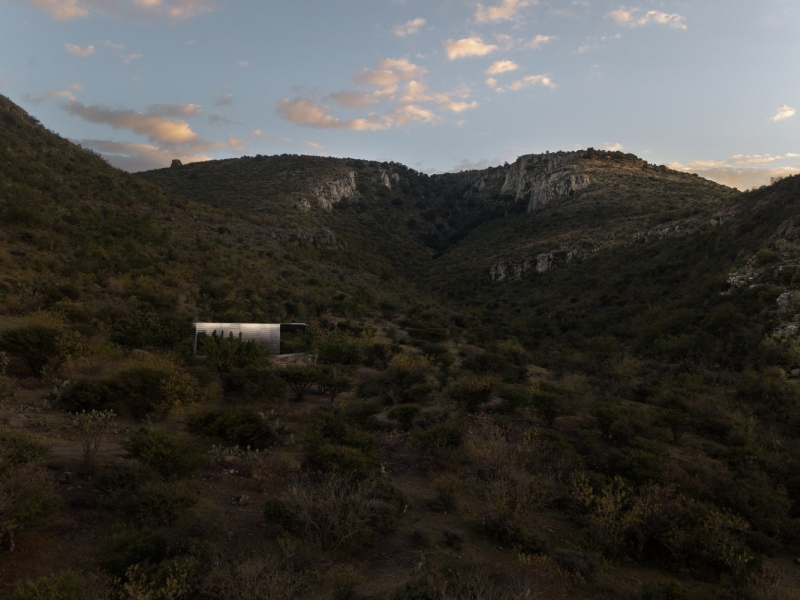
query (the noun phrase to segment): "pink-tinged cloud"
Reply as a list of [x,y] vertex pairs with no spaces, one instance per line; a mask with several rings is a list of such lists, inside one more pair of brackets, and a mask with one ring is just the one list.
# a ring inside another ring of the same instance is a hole
[[182,163],[186,163],[210,160],[211,157],[186,151],[180,148],[173,148],[165,149],[154,145],[102,140],[85,139],[78,141],[81,145],[99,152],[112,165],[130,172],[136,172],[153,169],[168,167],[173,159],[179,159]]
[[770,119],[775,122],[776,122],[788,119],[792,117],[796,114],[796,109],[787,105],[784,105],[777,110],[775,115]]
[[96,15],[100,15],[119,20],[157,20],[161,19],[182,20],[198,17],[216,11],[216,4],[214,0],[134,0],[130,2],[119,0],[27,0],[28,3],[56,20],[69,20]]
[[510,72],[518,69],[519,67],[516,63],[510,60],[505,60],[501,61],[496,61],[487,69],[486,73],[489,75],[495,75],[507,72]]
[[375,94],[360,90],[355,92],[340,91],[330,95],[331,99],[341,106],[353,109],[358,109],[377,104],[381,101]]
[[484,56],[498,49],[498,45],[487,44],[478,36],[471,37],[458,40],[447,40],[444,44],[449,59],[454,60],[459,58]]
[[295,124],[323,129],[349,129],[359,131],[371,131],[389,129],[392,124],[391,119],[384,117],[371,116],[367,118],[357,119],[346,121],[340,119],[329,114],[329,108],[306,99],[280,99],[277,111],[281,116]]
[[505,90],[515,91],[537,85],[553,89],[557,87],[548,75],[535,75],[531,76],[527,76],[513,82],[504,88],[498,88],[498,91]]
[[155,105],[147,114],[128,109],[113,109],[105,106],[95,105],[89,106],[77,101],[73,100],[63,105],[64,110],[73,115],[78,116],[89,122],[108,125],[115,129],[125,129],[146,137],[152,141],[164,144],[187,145],[199,148],[209,149],[215,145],[203,141],[191,128],[185,121],[172,118],[164,115],[173,114],[180,114],[184,116],[189,112],[195,112],[195,105]]
[[405,24],[396,26],[394,29],[395,36],[403,37],[415,34],[419,31],[420,28],[426,24],[426,20],[423,18],[416,18],[405,23]]
[[95,53],[95,48],[92,44],[84,47],[78,45],[67,43],[65,46],[65,50],[70,54],[81,58],[85,58],[90,56]]
[[[525,0],[504,0],[498,5],[485,7],[481,4],[478,4],[475,15],[477,22],[486,22],[506,20],[512,19],[518,13],[519,9],[524,7],[532,2]],[[533,2],[535,5],[537,2]]]
[[653,24],[659,24],[668,26],[676,29],[687,30],[686,19],[677,13],[673,14],[652,10],[645,12],[640,8],[628,8],[624,6],[607,14],[618,23],[633,28]]

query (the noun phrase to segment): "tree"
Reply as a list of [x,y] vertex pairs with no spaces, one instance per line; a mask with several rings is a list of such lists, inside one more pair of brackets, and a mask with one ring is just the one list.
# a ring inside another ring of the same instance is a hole
[[533,407],[536,412],[546,423],[552,429],[555,419],[564,413],[563,401],[560,395],[554,392],[545,391],[537,388],[531,388],[531,399]]
[[278,372],[280,377],[286,382],[294,394],[294,398],[297,402],[301,399],[309,387],[316,384],[320,376],[320,370],[314,367],[305,365],[290,365]]

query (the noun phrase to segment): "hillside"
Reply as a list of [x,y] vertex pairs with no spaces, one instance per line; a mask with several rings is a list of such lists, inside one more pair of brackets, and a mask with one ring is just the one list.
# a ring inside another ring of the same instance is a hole
[[[132,176],[47,130],[8,100],[0,96],[0,593],[15,599],[160,599],[287,598],[472,600],[493,598],[756,599],[797,597],[800,590],[800,385],[800,315],[800,176],[746,194],[621,153],[590,150],[532,155],[485,170],[428,176],[396,163],[298,156],[255,157],[181,165]],[[310,353],[300,360],[275,357],[234,339],[206,341],[199,361],[190,357],[191,321],[308,321]]]

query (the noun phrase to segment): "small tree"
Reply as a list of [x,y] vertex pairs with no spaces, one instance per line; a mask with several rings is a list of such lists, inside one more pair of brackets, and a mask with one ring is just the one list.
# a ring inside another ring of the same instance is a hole
[[363,359],[363,355],[362,344],[357,340],[347,336],[342,332],[337,330],[319,342],[319,357],[320,361],[330,364],[355,365],[359,364]]
[[316,384],[321,374],[320,370],[311,366],[301,365],[291,365],[278,372],[280,376],[288,385],[294,394],[294,398],[297,402],[302,398],[309,387]]
[[675,409],[668,409],[661,417],[660,422],[667,426],[672,434],[674,443],[678,443],[683,434],[689,426],[691,422],[691,420],[685,412]]
[[82,449],[82,454],[85,465],[89,466],[94,460],[97,454],[103,435],[110,426],[114,423],[116,416],[112,410],[105,410],[101,411],[93,410],[90,413],[82,412],[73,416],[73,425],[77,430],[81,441]]
[[394,402],[399,402],[405,400],[408,393],[414,385],[425,383],[431,368],[430,362],[426,356],[408,353],[402,353],[393,357],[385,374],[385,381],[391,397]]
[[545,391],[535,387],[531,387],[531,399],[533,407],[539,417],[545,421],[548,427],[552,428],[555,420],[559,416],[564,413],[563,401],[560,395],[554,392]]
[[84,336],[74,331],[51,325],[33,324],[6,331],[0,340],[0,347],[11,354],[19,357],[24,363],[33,377],[41,377],[45,368],[52,373],[56,373],[66,361],[84,356],[88,350],[88,343]]
[[594,405],[592,409],[593,416],[597,419],[598,425],[604,437],[608,437],[610,435],[612,426],[616,422],[620,415],[620,409],[607,401],[601,401]]

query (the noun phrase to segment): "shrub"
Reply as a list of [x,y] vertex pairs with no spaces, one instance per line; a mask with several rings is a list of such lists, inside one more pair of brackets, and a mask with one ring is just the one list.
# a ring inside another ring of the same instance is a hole
[[404,404],[393,407],[387,414],[388,418],[397,421],[405,431],[409,431],[412,427],[414,420],[420,412],[421,409],[415,405]]
[[80,380],[67,389],[61,399],[61,403],[69,408],[77,410],[90,411],[96,410],[101,411],[111,408],[114,404],[116,398],[113,387],[108,381],[102,381]]
[[49,325],[39,324],[33,324],[5,331],[0,339],[0,348],[21,359],[32,376],[40,377],[45,366],[52,372],[57,372],[66,360],[82,356],[87,350],[86,341],[77,332]]
[[172,479],[190,476],[204,461],[204,457],[191,445],[176,437],[159,430],[152,429],[135,433],[122,443],[123,447],[133,456],[152,468],[165,478]]
[[52,478],[36,464],[46,455],[48,449],[28,436],[9,432],[0,432],[0,542],[9,552],[15,548],[15,533],[24,528],[38,525],[46,521],[56,513],[59,507],[61,498],[55,492]]
[[279,372],[279,376],[285,381],[294,394],[294,399],[297,401],[301,400],[308,388],[315,384],[322,372],[319,369],[311,366],[301,365],[292,365],[283,369]]
[[459,424],[451,422],[443,422],[434,425],[427,429],[416,431],[412,436],[412,444],[419,449],[429,450],[433,450],[454,448],[460,445],[463,439],[463,427]]
[[6,473],[14,468],[36,462],[40,460],[49,453],[49,448],[37,441],[29,435],[0,430],[0,474]]
[[264,346],[253,341],[243,342],[231,334],[228,338],[220,337],[213,335],[202,340],[199,351],[206,356],[207,363],[222,373],[226,373],[235,368],[259,367],[263,368],[269,361],[269,354]]
[[[343,409],[326,406],[318,408],[309,415],[308,433],[310,450],[309,457],[312,463],[324,470],[345,473],[357,478],[365,478],[376,457],[377,443],[373,437],[367,433],[358,430],[346,421]],[[373,411],[371,406],[368,412]]]
[[250,400],[277,400],[285,398],[287,387],[286,381],[279,376],[274,371],[253,367],[249,367],[245,369],[234,369],[223,378],[223,385],[226,393],[239,394]]
[[118,577],[124,576],[129,568],[134,565],[143,564],[155,565],[161,562],[166,555],[167,545],[167,537],[161,532],[148,529],[130,528],[121,529],[113,533],[100,543],[99,564],[112,575]]
[[138,420],[152,415],[161,419],[173,409],[195,403],[201,399],[202,393],[197,379],[170,366],[138,366],[119,372],[109,384],[119,399],[120,408],[125,410]]
[[83,577],[71,571],[64,571],[59,574],[17,584],[14,590],[7,600],[83,600],[92,596],[86,581]]
[[460,482],[457,477],[450,475],[443,475],[436,480],[433,487],[437,494],[433,499],[428,502],[428,506],[433,510],[439,512],[453,511],[456,507],[456,494],[460,486]]
[[495,383],[492,377],[485,375],[467,374],[461,378],[457,384],[451,387],[448,391],[449,396],[460,404],[469,412],[475,412],[481,404],[489,401],[495,389]]
[[139,525],[146,524],[155,526],[160,525],[169,525],[173,523],[197,503],[197,496],[179,484],[172,482],[157,481],[144,485],[132,493],[127,493],[123,496],[118,497],[119,503],[116,509]]
[[316,466],[325,471],[341,473],[359,479],[363,479],[368,476],[369,470],[373,463],[372,458],[359,449],[347,446],[331,444],[323,444],[314,448],[310,458]]
[[242,448],[262,449],[268,446],[273,442],[272,433],[264,419],[257,412],[246,410],[240,410],[232,412],[220,410],[213,410],[191,418],[188,423],[188,428],[190,432],[216,438],[230,446],[238,445]]
[[358,547],[376,541],[379,536],[393,532],[396,528],[396,508],[374,495],[375,484],[371,482],[359,482],[348,476],[330,472],[317,480],[303,475],[280,500],[274,499],[267,503],[264,515],[268,525],[279,525],[310,542],[320,549],[327,551],[342,548]]
[[408,353],[402,353],[393,357],[384,375],[384,381],[391,397],[394,402],[404,402],[411,396],[410,392],[415,385],[425,384],[431,369],[430,363],[426,356]]
[[555,420],[559,416],[564,412],[563,400],[559,394],[539,388],[531,388],[531,402],[534,409],[541,419],[544,420],[548,427],[552,428]]
[[89,414],[84,411],[78,414],[72,416],[73,424],[81,441],[83,461],[88,465],[93,461],[97,453],[104,433],[113,424],[116,417],[113,411],[101,411],[92,410]]
[[363,359],[363,352],[361,343],[357,340],[346,336],[341,330],[336,330],[319,342],[318,356],[320,361],[329,364],[354,365],[360,364]]

